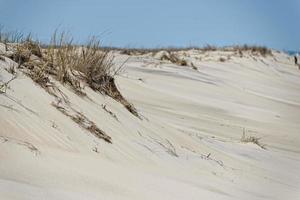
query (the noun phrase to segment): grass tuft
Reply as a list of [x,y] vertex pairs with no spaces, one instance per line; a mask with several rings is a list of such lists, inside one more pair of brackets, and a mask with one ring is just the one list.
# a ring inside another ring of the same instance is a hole
[[261,141],[258,140],[262,139],[254,136],[246,136],[245,131],[245,127],[243,130],[243,134],[240,141],[243,143],[252,143],[257,145],[263,149],[266,149],[265,145],[259,142]]

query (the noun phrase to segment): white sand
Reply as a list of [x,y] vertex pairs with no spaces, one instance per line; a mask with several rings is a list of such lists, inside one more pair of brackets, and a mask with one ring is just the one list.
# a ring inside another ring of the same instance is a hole
[[[129,199],[169,200],[230,199],[242,200],[274,199],[300,199],[300,71],[293,63],[293,59],[285,54],[274,52],[274,57],[252,56],[248,54],[241,58],[231,52],[219,52],[201,53],[193,50],[178,53],[197,67],[197,70],[184,66],[177,66],[167,61],[161,61],[151,55],[131,56],[126,65],[125,72],[117,77],[117,85],[124,96],[133,103],[143,117],[143,121],[129,113],[121,104],[86,87],[87,98],[81,98],[65,87],[56,82],[59,87],[68,97],[73,108],[81,112],[111,137],[113,144],[109,144],[95,137],[54,108],[51,104],[55,99],[29,78],[19,71],[17,79],[11,82],[5,94],[0,94],[0,199],[40,200],[45,199]],[[260,143],[267,145],[265,150],[252,143],[241,143],[240,139],[245,128],[246,135],[260,137]],[[4,70],[12,63],[7,58],[5,62],[0,60],[0,81],[10,80],[11,74]],[[116,54],[116,64],[120,64],[129,56]],[[117,120],[101,108],[102,103],[117,116]],[[231,54],[231,59],[224,62],[219,61],[220,56],[226,58]],[[96,147],[99,153],[94,152]]]

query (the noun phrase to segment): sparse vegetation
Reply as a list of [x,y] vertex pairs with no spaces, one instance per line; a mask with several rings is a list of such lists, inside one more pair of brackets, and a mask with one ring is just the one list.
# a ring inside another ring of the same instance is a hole
[[212,45],[207,44],[207,45],[200,49],[201,50],[205,52],[208,51],[215,51],[221,49],[217,47]]
[[[176,52],[164,51],[159,51],[161,52],[157,52],[154,56],[158,59],[164,61],[162,60],[166,60],[176,65],[183,66],[188,66],[188,64],[186,60],[182,58],[180,58],[178,54]],[[194,68],[194,66],[190,66],[193,68]]]
[[10,43],[19,43],[23,42],[25,37],[24,38],[24,34],[20,31],[16,30],[12,31],[7,31],[3,25],[0,25],[0,42],[5,43],[3,44]]
[[[25,38],[21,32],[3,32],[3,28],[0,28],[0,41],[4,41],[12,50],[11,59],[18,63],[18,68],[26,68],[25,73],[29,75],[35,82],[52,94],[48,88],[54,85],[50,83],[49,77],[52,76],[63,84],[66,84],[72,88],[78,95],[83,96],[87,95],[83,91],[82,83],[85,83],[94,90],[111,97],[122,104],[123,104],[126,109],[136,116],[140,118],[137,111],[133,105],[131,104],[122,96],[115,83],[115,77],[121,70],[123,65],[116,68],[113,64],[113,56],[110,54],[109,49],[101,48],[100,41],[95,37],[91,37],[85,45],[78,46],[73,43],[73,38],[65,32],[61,32],[55,31],[52,37],[50,44],[46,45],[40,45],[40,43],[32,40],[31,36],[29,35]],[[12,42],[19,42],[16,44],[8,44]],[[41,50],[41,46],[45,46],[45,49]]]
[[236,51],[241,57],[243,56],[243,52],[248,52],[252,54],[255,54],[263,56],[271,56],[272,54],[272,50],[264,46],[250,45],[244,44],[246,45],[240,45],[224,47],[219,47],[211,45],[207,45],[202,47],[188,47],[178,48],[174,47],[160,48],[114,48],[108,48],[108,49],[120,51],[120,53],[128,55],[141,55],[150,53],[155,54],[158,52],[162,51],[171,52],[185,51],[192,50],[198,50],[202,52],[217,51],[217,50],[222,51]]
[[187,66],[187,61],[184,59],[180,58],[176,55],[173,53],[170,54],[170,59],[169,59],[172,63],[182,66]]
[[[96,45],[98,50],[100,50],[104,52],[108,52],[113,50],[118,51],[122,54],[131,55],[142,55],[150,53],[154,54],[161,51],[173,52],[193,50],[199,50],[203,52],[214,51],[220,50],[221,51],[227,51],[231,50],[236,51],[242,56],[242,53],[247,51],[254,54],[258,54],[263,56],[272,55],[272,50],[264,46],[252,45],[239,45],[233,46],[219,47],[212,45],[208,44],[202,47],[195,46],[185,47],[173,47],[151,48],[130,48],[108,47],[101,47],[100,45]],[[0,26],[0,42],[7,43],[23,43],[27,38],[31,38],[30,34],[25,37],[23,33],[19,31],[11,31],[9,32],[5,31],[3,26]],[[70,44],[66,46],[71,46],[75,47],[72,38],[67,36],[64,31],[63,38],[59,37],[59,33],[55,35],[57,40],[52,42],[50,46],[56,43],[55,47],[65,46],[60,44],[61,42],[65,44]],[[41,45],[47,48],[50,45]],[[63,39],[62,41],[59,39]]]
[[115,68],[113,64],[113,59],[108,50],[101,49],[100,42],[96,37],[91,37],[87,44],[77,48],[72,42],[72,38],[66,36],[64,32],[59,35],[55,32],[53,36],[51,44],[48,46],[45,57],[56,75],[57,79],[63,83],[67,83],[79,94],[83,94],[81,90],[80,80],[86,82],[92,89],[109,96],[124,105],[124,107],[137,117],[139,116],[134,106],[127,101],[121,94],[116,86],[114,78],[121,70],[122,66]]
[[187,64],[186,60],[182,59],[177,56],[175,52],[171,52],[163,51],[161,55],[158,56],[160,60],[167,60],[174,64],[181,66],[186,66]]
[[240,56],[241,55],[242,57],[242,52],[249,52],[253,54],[258,54],[262,56],[264,56],[264,57],[269,55],[270,57],[272,54],[272,50],[266,47],[262,46],[250,45],[251,46],[247,45],[242,45],[244,46],[235,46],[234,45],[233,50],[238,52]]
[[243,143],[252,143],[257,145],[263,149],[266,149],[265,145],[259,142],[261,141],[258,140],[262,139],[254,136],[246,136],[245,129],[244,127],[243,129],[243,134],[240,141]]
[[[227,50],[229,48],[220,48],[210,45],[200,48],[195,47],[181,48],[176,48],[172,47],[168,48],[146,49],[133,49],[105,48],[101,47],[99,40],[95,37],[91,37],[85,45],[78,46],[73,43],[73,38],[65,32],[59,33],[57,30],[53,35],[50,44],[46,45],[41,45],[39,42],[33,40],[30,34],[25,37],[22,33],[17,31],[11,32],[3,32],[3,26],[0,30],[0,41],[4,42],[12,51],[10,58],[17,62],[19,68],[26,68],[26,73],[37,83],[45,89],[51,87],[50,80],[50,76],[61,82],[62,84],[66,84],[75,91],[78,95],[83,96],[87,95],[83,91],[83,84],[86,84],[94,90],[109,96],[124,105],[126,109],[136,116],[140,118],[136,108],[125,99],[119,91],[115,82],[115,77],[120,71],[122,67],[116,68],[113,64],[113,57],[109,50],[119,50],[123,53],[130,55],[139,55],[147,53],[156,53],[163,50],[169,53],[165,55],[160,60],[168,60],[176,65],[187,66],[197,69],[193,64],[188,62],[177,54],[178,51],[195,49],[205,51]],[[263,56],[272,54],[271,50],[265,47],[253,46],[243,45],[245,46],[236,46],[230,49],[237,50],[242,57],[243,51],[249,51],[252,53],[257,53]],[[224,62],[225,58],[220,58],[219,61]],[[42,50],[41,46],[46,47]]]
[[93,134],[97,137],[109,143],[112,143],[112,140],[110,136],[106,134],[106,133],[96,126],[96,125],[93,121],[89,120],[86,116],[81,113],[76,111],[69,107],[64,107],[61,105],[59,104],[62,102],[58,102],[54,103],[53,101],[52,106],[54,107],[63,114],[68,117],[73,121],[79,125],[79,126]]
[[24,64],[24,63],[28,63],[30,60],[32,55],[34,55],[41,58],[42,56],[41,50],[38,43],[36,42],[35,42],[29,38],[25,42],[18,44],[17,44],[12,47],[16,49],[13,50],[13,54],[9,57],[13,60],[20,66]]

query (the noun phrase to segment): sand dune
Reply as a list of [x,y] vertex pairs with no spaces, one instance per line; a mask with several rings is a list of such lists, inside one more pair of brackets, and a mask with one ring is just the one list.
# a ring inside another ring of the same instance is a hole
[[[86,97],[80,97],[69,88],[54,80],[53,81],[69,101],[68,112],[80,113],[111,137],[112,145],[96,137],[53,106],[54,98],[22,72],[17,69],[17,78],[9,83],[5,93],[0,94],[0,199],[131,199],[173,199],[234,199],[265,200],[300,199],[300,72],[293,62],[292,57],[280,52],[273,52],[273,56],[245,54],[242,58],[232,51],[220,51],[202,52],[198,50],[177,51],[177,56],[186,60],[188,66],[180,66],[151,54],[127,56],[115,50],[115,64],[120,65],[127,59],[124,72],[116,77],[117,86],[126,99],[136,107],[142,119],[133,115],[119,103],[111,98],[96,92],[86,86],[84,90]],[[0,63],[0,79],[2,83],[11,79],[12,75],[6,69],[15,62],[6,57]],[[257,137],[262,147],[254,143],[240,142],[244,132],[247,137]],[[5,50],[1,45],[1,52]],[[219,60],[226,57],[225,61]]]

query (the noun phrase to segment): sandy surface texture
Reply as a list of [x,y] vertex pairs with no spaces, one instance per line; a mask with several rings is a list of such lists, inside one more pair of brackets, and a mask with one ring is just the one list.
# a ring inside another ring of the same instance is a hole
[[[17,78],[9,83],[5,92],[0,94],[0,199],[25,200],[57,199],[92,200],[109,199],[148,200],[197,200],[201,199],[220,200],[280,200],[284,199],[291,200],[300,199],[300,71],[293,63],[293,58],[283,53],[273,51],[273,56],[254,55],[245,53],[242,57],[231,51],[222,51],[202,52],[198,50],[178,51],[175,56],[186,61],[184,67],[163,58],[164,52],[128,56],[115,52],[115,64],[120,65],[126,60],[124,71],[116,77],[117,86],[125,98],[136,107],[141,119],[128,112],[121,103],[85,87],[86,97],[77,96],[69,87],[54,80],[55,84],[68,100],[69,104],[64,108],[69,115],[81,114],[87,122],[92,122],[112,139],[112,145],[96,137],[54,106],[56,99],[18,69]],[[5,56],[0,62],[0,80],[2,84],[11,79],[12,75],[6,70],[15,63]],[[242,142],[252,137],[258,142]]]

